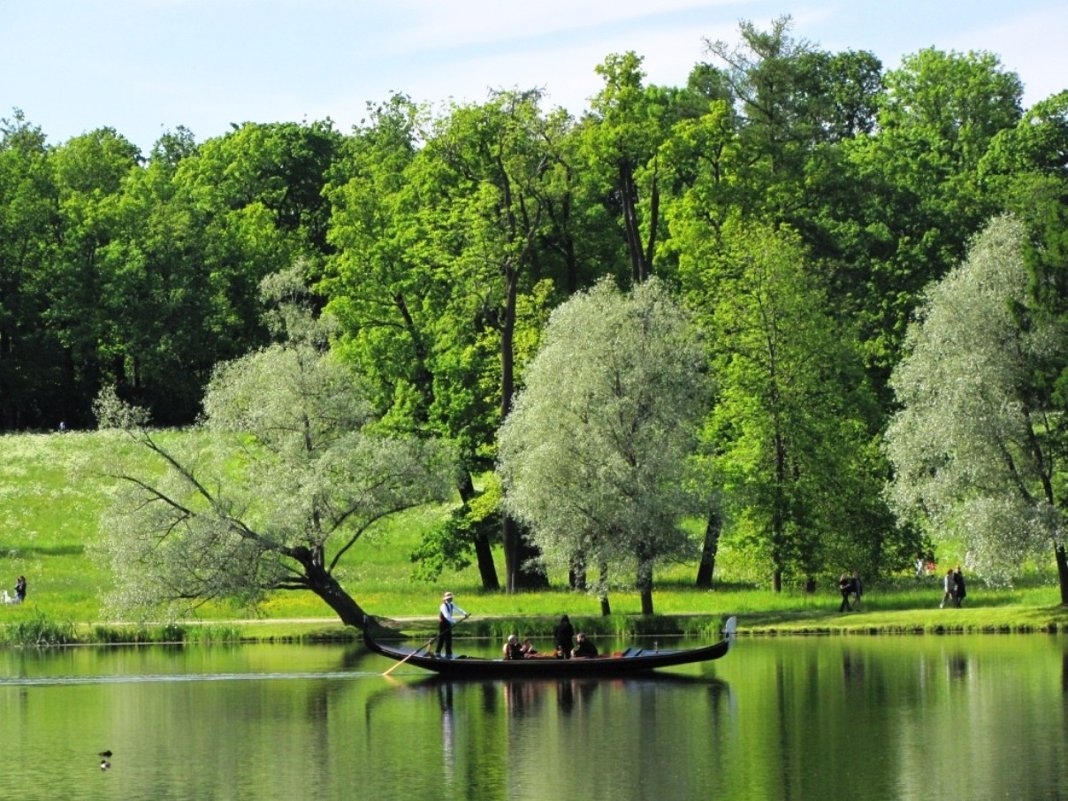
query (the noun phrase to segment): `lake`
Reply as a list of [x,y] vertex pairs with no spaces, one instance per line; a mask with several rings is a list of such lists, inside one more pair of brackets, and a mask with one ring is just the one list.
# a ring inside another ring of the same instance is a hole
[[[289,801],[407,799],[566,799],[629,801],[776,799],[947,799],[1068,799],[1068,639],[1061,635],[741,637],[738,647],[722,660],[640,678],[602,681],[443,682],[405,665],[383,678],[391,663],[354,645],[288,645],[86,647],[0,650],[0,799],[19,801],[67,799]],[[494,645],[458,642],[458,650],[485,651]],[[99,767],[104,748],[113,751],[108,771]]]

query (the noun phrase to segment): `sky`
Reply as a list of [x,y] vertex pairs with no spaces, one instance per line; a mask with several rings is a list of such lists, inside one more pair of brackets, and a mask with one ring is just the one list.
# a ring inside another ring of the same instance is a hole
[[1023,80],[1025,108],[1068,87],[1068,0],[559,0],[185,0],[2,0],[0,7],[0,119],[11,119],[17,109],[55,145],[98,127],[112,127],[146,153],[162,134],[184,125],[199,141],[226,133],[234,123],[331,120],[345,134],[366,117],[367,103],[378,104],[398,91],[428,104],[484,102],[491,90],[541,88],[546,94],[545,107],[562,106],[578,116],[602,85],[594,70],[609,54],[633,51],[642,56],[647,83],[681,87],[694,64],[710,60],[708,40],[739,44],[738,21],[748,20],[764,31],[780,16],[792,17],[791,36],[829,52],[871,50],[888,70],[900,67],[902,58],[930,47],[952,52],[988,51]]

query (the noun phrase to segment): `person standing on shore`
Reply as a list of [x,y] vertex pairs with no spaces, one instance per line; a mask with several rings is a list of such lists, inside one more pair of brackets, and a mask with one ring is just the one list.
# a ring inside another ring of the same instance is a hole
[[838,585],[842,600],[838,611],[841,613],[844,612],[853,611],[849,601],[852,594],[853,584],[851,577],[843,573],[840,577]]
[[464,620],[470,615],[453,602],[453,592],[445,592],[439,610],[439,632],[435,650],[435,656],[440,656],[444,647],[446,658],[452,658],[452,630],[457,621],[456,616],[461,616]]
[[955,589],[954,570],[948,569],[944,578],[944,593],[943,598],[940,604],[940,608],[945,608],[946,604],[954,605],[956,603],[955,596]]
[[963,600],[966,596],[966,592],[965,581],[959,564],[953,572],[954,596],[955,607],[960,608]]

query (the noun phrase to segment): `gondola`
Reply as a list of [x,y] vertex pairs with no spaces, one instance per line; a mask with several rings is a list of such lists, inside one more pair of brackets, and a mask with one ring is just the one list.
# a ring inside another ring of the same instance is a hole
[[516,660],[462,655],[446,658],[424,651],[425,646],[416,649],[383,644],[372,636],[369,625],[364,627],[363,638],[368,649],[383,656],[428,670],[449,678],[465,678],[554,677],[558,676],[579,677],[615,676],[719,659],[727,654],[736,639],[736,619],[732,617],[725,623],[723,639],[715,644],[691,649],[629,648],[623,651],[589,658],[560,659],[552,655],[536,655]]

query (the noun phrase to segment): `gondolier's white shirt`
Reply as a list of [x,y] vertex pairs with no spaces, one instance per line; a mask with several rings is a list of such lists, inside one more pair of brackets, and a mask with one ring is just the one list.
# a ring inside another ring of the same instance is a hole
[[455,624],[454,615],[466,616],[468,614],[465,611],[456,605],[450,602],[443,602],[440,607],[440,615],[448,622],[450,626]]

